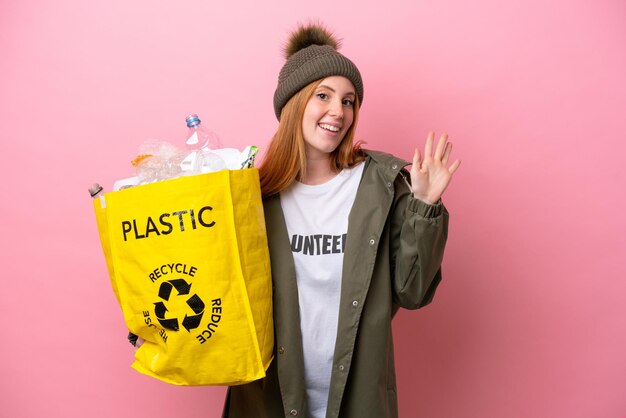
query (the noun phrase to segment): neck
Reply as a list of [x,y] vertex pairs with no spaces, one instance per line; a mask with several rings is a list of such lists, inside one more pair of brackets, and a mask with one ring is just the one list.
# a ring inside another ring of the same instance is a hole
[[325,183],[337,175],[337,173],[331,169],[328,156],[321,158],[307,158],[307,165],[305,177],[301,179],[301,182],[308,185],[316,185]]

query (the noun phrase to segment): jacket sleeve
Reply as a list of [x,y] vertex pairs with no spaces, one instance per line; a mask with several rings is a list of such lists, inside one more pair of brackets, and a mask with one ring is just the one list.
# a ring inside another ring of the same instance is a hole
[[432,301],[436,289],[442,278],[441,267],[447,236],[449,215],[441,200],[433,205],[428,204],[413,197],[407,182],[408,173],[403,170],[396,179],[394,205],[391,212],[390,241],[391,268],[394,304],[407,309],[417,309],[426,305]]

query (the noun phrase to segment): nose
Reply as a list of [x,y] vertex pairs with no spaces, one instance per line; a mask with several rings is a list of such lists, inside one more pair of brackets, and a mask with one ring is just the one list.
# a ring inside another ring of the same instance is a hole
[[339,100],[334,100],[330,103],[329,108],[329,115],[341,119],[343,119],[343,103]]

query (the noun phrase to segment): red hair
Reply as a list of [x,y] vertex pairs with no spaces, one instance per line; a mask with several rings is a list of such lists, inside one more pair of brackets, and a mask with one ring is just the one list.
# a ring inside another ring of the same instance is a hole
[[[289,100],[282,109],[278,128],[259,167],[262,196],[267,197],[279,193],[289,187],[294,181],[298,181],[305,177],[307,169],[304,138],[302,128],[303,115],[307,104],[322,80],[318,80],[304,87]],[[358,118],[359,100],[355,97],[353,122],[339,146],[331,153],[330,158],[331,170],[338,172],[345,168],[352,167],[365,158],[360,147],[360,142],[354,143],[354,134]]]

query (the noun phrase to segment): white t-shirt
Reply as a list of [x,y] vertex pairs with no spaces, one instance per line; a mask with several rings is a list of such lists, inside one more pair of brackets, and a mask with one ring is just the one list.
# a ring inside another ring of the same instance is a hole
[[355,167],[343,170],[331,180],[321,185],[306,185],[298,182],[281,193],[281,204],[290,240],[296,270],[304,360],[306,390],[311,418],[325,418],[337,331],[343,260],[349,214],[354,202],[358,186],[363,172],[364,164],[360,163]]

